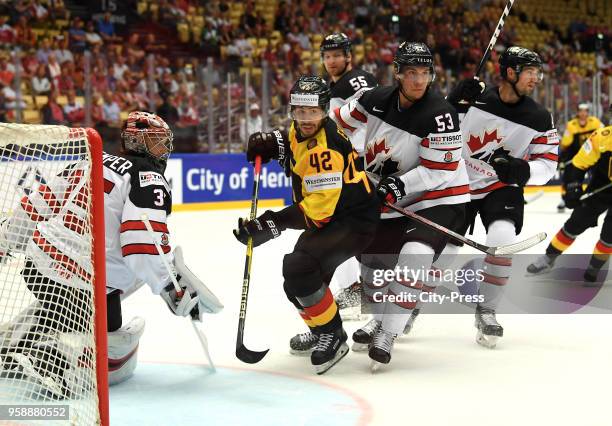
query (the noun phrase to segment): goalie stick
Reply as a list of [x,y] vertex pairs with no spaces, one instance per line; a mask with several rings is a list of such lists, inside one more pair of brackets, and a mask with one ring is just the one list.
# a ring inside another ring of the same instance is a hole
[[535,235],[525,240],[515,243],[496,247],[487,246],[476,242],[425,218],[409,210],[402,208],[390,203],[385,202],[385,206],[430,228],[438,232],[445,234],[449,237],[459,242],[474,248],[489,255],[496,256],[511,255],[525,250],[537,244],[546,239],[547,235],[543,232]]
[[[236,346],[236,357],[246,363],[253,364],[259,362],[268,353],[269,349],[259,352],[250,350],[245,346],[243,341],[244,335],[244,329],[246,316],[251,266],[252,262],[253,242],[251,237],[248,237],[243,280],[240,310]],[[251,203],[251,209],[249,219],[253,221],[256,217],[258,197],[259,183],[261,168],[261,156],[255,157],[254,175],[254,179]]]
[[[147,215],[143,214],[141,218],[145,225],[150,236],[154,243],[160,257],[170,276],[178,297],[182,296],[183,292],[177,280],[173,270],[169,264],[162,249],[159,244],[159,243],[155,237],[155,233],[149,220]],[[216,372],[216,368],[213,362],[209,352],[207,339],[204,333],[196,324],[196,320],[191,319],[191,323],[205,354],[209,362],[212,372]]]

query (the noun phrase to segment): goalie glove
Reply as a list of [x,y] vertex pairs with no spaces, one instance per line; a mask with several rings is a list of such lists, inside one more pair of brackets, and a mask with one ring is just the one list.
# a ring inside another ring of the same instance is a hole
[[202,320],[201,315],[205,313],[219,313],[224,307],[217,297],[211,291],[185,264],[181,247],[178,245],[174,251],[174,267],[176,271],[178,284],[181,288],[182,294],[177,294],[176,290],[172,282],[164,288],[160,294],[172,312],[178,316],[190,316],[195,320]]

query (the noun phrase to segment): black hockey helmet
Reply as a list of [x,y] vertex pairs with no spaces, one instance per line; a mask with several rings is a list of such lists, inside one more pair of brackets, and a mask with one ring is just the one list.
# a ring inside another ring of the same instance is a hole
[[[519,75],[525,67],[536,67],[542,70],[543,64],[541,57],[535,52],[525,48],[516,46],[512,46],[503,52],[499,59],[500,69],[501,76],[505,79],[507,79],[507,72],[508,68],[512,68]],[[543,75],[541,73],[539,80],[541,80]]]
[[434,59],[430,50],[426,44],[419,42],[402,42],[399,46],[395,54],[393,61],[394,68],[396,73],[400,73],[402,66],[410,65],[413,66],[422,66],[429,67],[434,75]]
[[330,89],[325,80],[318,76],[312,75],[301,75],[291,89],[290,92],[290,103],[291,109],[296,106],[312,106],[319,107],[324,111],[325,116],[328,114],[330,105],[331,95]]
[[325,51],[336,50],[343,50],[346,56],[350,53],[352,43],[346,34],[342,33],[333,33],[326,36],[323,40],[320,46],[320,53],[322,57]]

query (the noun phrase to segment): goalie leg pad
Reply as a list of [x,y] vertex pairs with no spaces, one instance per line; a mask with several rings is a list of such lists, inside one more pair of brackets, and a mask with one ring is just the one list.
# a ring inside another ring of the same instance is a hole
[[197,293],[199,301],[198,304],[200,313],[217,313],[221,311],[224,306],[219,300],[205,284],[185,265],[184,259],[181,246],[177,246],[174,251],[174,266],[178,275],[181,277],[180,284],[182,286],[186,286],[190,292],[194,291]]
[[109,385],[114,385],[122,382],[128,379],[132,376],[137,364],[137,355],[139,340],[144,331],[145,322],[143,318],[138,317],[134,317],[128,324],[115,331],[108,333],[108,355]]

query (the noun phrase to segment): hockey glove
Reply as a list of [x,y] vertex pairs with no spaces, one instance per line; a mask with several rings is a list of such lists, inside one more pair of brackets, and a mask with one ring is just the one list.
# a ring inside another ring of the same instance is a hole
[[562,197],[564,201],[567,208],[573,209],[577,207],[581,204],[580,199],[583,193],[582,183],[578,182],[571,182],[564,185],[564,191]]
[[[404,183],[399,177],[389,176],[382,179],[379,183],[377,190],[377,194],[382,204],[386,202],[391,204],[395,204],[406,196],[406,192]],[[389,211],[389,209],[383,206],[382,211],[385,212]]]
[[490,162],[500,181],[507,184],[516,184],[522,187],[526,184],[530,177],[530,168],[528,162],[522,159],[510,156],[504,153],[505,154],[494,156],[492,157]]
[[247,161],[254,162],[256,156],[261,156],[262,163],[266,163],[270,161],[270,159],[277,159],[281,165],[284,164],[287,142],[285,136],[277,129],[270,133],[258,132],[251,134],[248,141],[247,150]]
[[471,104],[483,94],[486,88],[485,83],[473,78],[468,78],[460,81],[455,88],[451,91],[447,97],[447,100],[451,103],[456,104],[461,101],[465,101]]
[[276,238],[281,235],[282,229],[277,224],[274,212],[268,210],[259,217],[251,221],[245,219],[239,218],[237,229],[233,230],[234,236],[243,244],[247,245],[249,236],[253,238],[253,247],[256,247],[274,238]]

